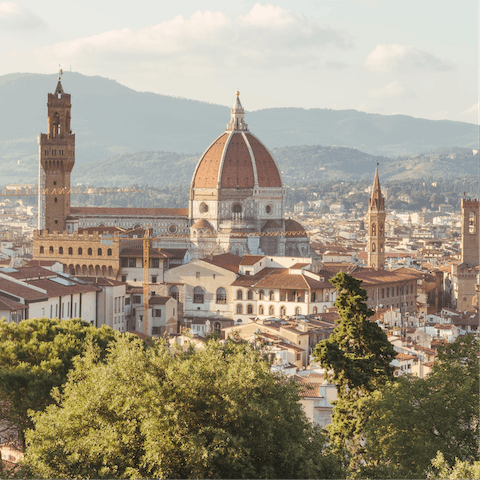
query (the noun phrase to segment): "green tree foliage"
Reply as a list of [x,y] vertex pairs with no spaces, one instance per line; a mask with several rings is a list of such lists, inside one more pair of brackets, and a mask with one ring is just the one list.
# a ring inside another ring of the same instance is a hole
[[393,369],[390,364],[396,354],[386,335],[375,322],[368,320],[374,312],[366,306],[367,295],[365,290],[360,287],[362,282],[340,271],[330,282],[337,288],[337,298],[335,302],[340,318],[334,331],[329,338],[318,343],[313,353],[314,357],[327,371],[332,372],[333,383],[337,386],[338,399],[334,404],[332,423],[328,428],[332,443],[339,449],[347,449],[352,458],[356,457],[361,449],[361,438],[365,417],[363,411],[366,397],[393,377]]
[[[362,476],[389,478],[424,478],[430,470],[430,459],[434,458],[439,451],[442,455],[442,461],[452,470],[458,462],[473,462],[479,458],[479,381],[478,340],[472,335],[458,338],[455,343],[439,348],[439,354],[431,374],[424,379],[411,376],[400,377],[395,383],[390,383],[368,400],[366,407],[368,419],[364,431],[366,443],[365,467]],[[441,476],[435,478],[448,478]]]
[[114,331],[105,327],[98,329],[86,322],[79,320],[51,320],[43,318],[22,321],[18,324],[0,320],[0,431],[4,437],[17,434],[23,444],[25,429],[32,426],[32,422],[27,412],[31,410],[42,411],[52,400],[50,393],[53,387],[60,387],[66,380],[68,371],[73,367],[73,358],[83,352],[87,341],[94,341],[103,352],[116,335]]
[[306,478],[318,477],[331,478],[338,472],[338,464],[330,457],[323,455],[324,437],[309,424],[298,402],[298,390],[294,385],[272,374],[260,354],[248,345],[231,342],[224,346],[213,340],[200,350],[172,351],[164,344],[158,342],[146,351],[140,341],[128,342],[121,338],[112,348],[105,363],[98,362],[94,349],[77,361],[62,394],[58,394],[58,404],[49,406],[45,412],[34,415],[35,428],[27,433],[28,446],[25,461],[33,476],[44,478]]
[[480,477],[480,461],[468,462],[456,459],[455,463],[452,468],[445,459],[442,453],[438,452],[436,457],[431,462],[434,470],[428,473],[427,478],[432,479],[459,480],[478,480]]

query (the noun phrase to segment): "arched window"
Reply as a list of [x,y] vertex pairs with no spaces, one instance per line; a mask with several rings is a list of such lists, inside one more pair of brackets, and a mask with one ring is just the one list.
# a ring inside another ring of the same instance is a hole
[[312,303],[316,302],[316,292],[314,291],[315,292],[311,292],[311,301]]
[[92,255],[93,253],[92,248],[88,248],[88,253],[87,251],[88,255]]
[[313,308],[313,313],[316,314],[318,313],[318,308],[316,307]]
[[468,223],[469,227],[469,234],[476,234],[476,217],[474,212],[473,211],[469,213],[469,219]]
[[237,314],[242,314],[243,312],[243,308],[242,304],[237,304],[236,311]]
[[68,253],[69,255],[73,255],[73,248],[71,247],[68,248]]
[[325,292],[325,297],[324,295],[325,301],[325,302],[329,302],[329,292]]
[[251,290],[250,289],[247,293],[247,298],[248,300],[252,300],[253,298],[253,291]]
[[54,253],[54,248],[55,247],[51,246],[49,248],[49,253]]
[[264,291],[262,290],[260,290],[259,295],[259,300],[262,300],[260,301],[264,300]]
[[112,256],[112,249],[109,248],[107,251],[107,255],[110,256]]
[[60,246],[59,248],[59,252],[57,253],[62,254],[63,254],[63,247]]
[[253,314],[253,305],[249,304],[247,306],[247,314]]
[[376,250],[376,245],[373,241],[372,246],[372,252],[375,252]]
[[286,314],[286,310],[285,306],[281,306],[280,309],[280,314],[281,316],[285,316]]
[[269,299],[270,301],[274,301],[275,297],[274,299],[274,293],[275,292],[271,291],[269,293]]
[[301,313],[301,309],[300,307],[296,307],[295,312],[296,315],[300,315]]
[[219,322],[215,322],[214,326],[214,330],[216,333],[220,333],[221,329],[221,324]]
[[269,315],[274,315],[274,307],[275,306],[271,305],[269,307]]
[[222,287],[221,287],[217,289],[216,296],[216,303],[219,304],[226,304],[227,297],[226,292],[226,290]]
[[78,255],[82,255],[83,253],[83,251],[82,247],[79,247],[78,250]]
[[242,300],[243,298],[243,292],[241,290],[237,290],[237,292],[236,299],[238,300]]
[[44,246],[40,246],[40,254],[43,254],[44,252]]
[[171,297],[178,301],[179,299],[179,291],[178,287],[174,285],[170,287],[169,292]]
[[102,249],[100,248],[98,248],[97,252],[98,256],[102,256]]
[[202,287],[195,287],[194,290],[194,294],[193,303],[203,304],[204,302],[204,291]]
[[264,315],[264,309],[263,305],[261,305],[259,306],[259,310],[258,314],[260,315]]
[[373,223],[371,228],[372,232],[371,234],[372,236],[376,236],[376,225],[377,224]]

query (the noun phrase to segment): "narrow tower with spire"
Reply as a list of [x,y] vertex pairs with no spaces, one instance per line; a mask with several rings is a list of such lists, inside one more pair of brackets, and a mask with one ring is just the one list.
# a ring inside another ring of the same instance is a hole
[[[62,70],[60,69],[57,86],[53,94],[48,94],[47,110],[48,122],[48,133],[39,135],[38,139],[39,149],[39,161],[38,230],[46,229],[50,231],[64,231],[66,227],[66,219],[70,214],[70,194],[66,193],[70,188],[70,177],[75,161],[75,136],[71,131],[71,101],[70,94],[65,94],[61,82]],[[47,189],[54,192],[58,190],[59,194],[43,194],[42,189]]]
[[385,202],[381,192],[378,170],[378,164],[377,164],[371,197],[369,198],[368,213],[368,241],[367,245],[368,257],[368,267],[383,270],[385,267],[385,219],[386,215],[385,208]]

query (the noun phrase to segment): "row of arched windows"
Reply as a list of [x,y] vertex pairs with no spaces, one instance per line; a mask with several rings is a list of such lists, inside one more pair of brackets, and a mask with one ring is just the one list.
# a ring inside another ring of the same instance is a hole
[[[254,298],[254,291],[252,290],[248,290],[247,293],[247,300],[253,300]],[[241,290],[237,290],[236,295],[236,299],[239,300],[243,300],[243,291]],[[265,292],[261,289],[258,294],[259,296],[259,300],[265,300],[266,298]],[[269,291],[268,294],[268,300],[273,301],[275,300],[275,296],[273,291]]]
[[[64,247],[60,246],[57,253],[61,255],[65,254],[64,253]],[[53,246],[49,246],[49,250],[47,251],[51,254],[55,254],[55,250]],[[73,247],[68,247],[68,255],[73,255],[74,251]],[[93,254],[93,249],[88,247],[87,251],[87,255],[92,256]],[[77,252],[78,255],[83,255],[83,249],[82,247],[78,247]],[[97,251],[97,256],[102,256],[103,252],[102,248],[98,248]],[[107,256],[112,256],[112,249],[108,247],[107,252]],[[46,253],[45,252],[45,248],[44,246],[40,246],[40,254]]]

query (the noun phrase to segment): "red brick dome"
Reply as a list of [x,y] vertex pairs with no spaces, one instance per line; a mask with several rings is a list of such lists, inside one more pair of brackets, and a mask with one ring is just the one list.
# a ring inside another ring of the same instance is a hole
[[231,188],[282,187],[282,182],[277,165],[265,146],[253,135],[249,131],[243,120],[244,112],[237,94],[237,98],[233,108],[231,121],[227,126],[227,131],[216,139],[205,152],[198,163],[192,182],[192,188]]

